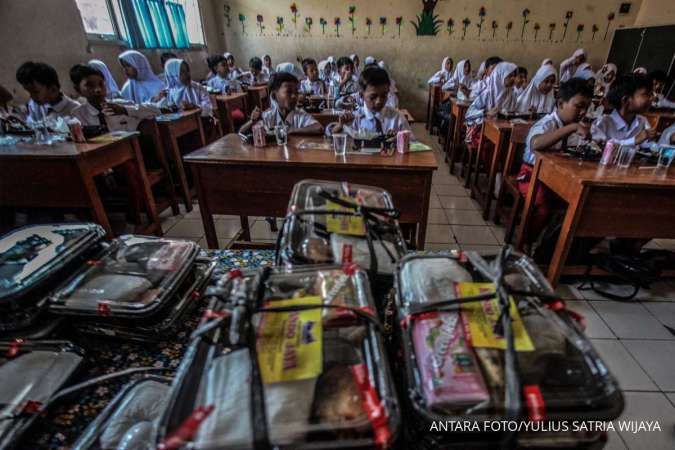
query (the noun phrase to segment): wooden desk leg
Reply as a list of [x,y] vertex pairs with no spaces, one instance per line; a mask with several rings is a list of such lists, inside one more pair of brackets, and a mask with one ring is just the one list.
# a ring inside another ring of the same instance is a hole
[[420,251],[424,250],[425,245],[426,233],[427,224],[431,190],[432,182],[432,172],[428,172],[430,173],[425,178],[424,196],[422,204],[422,210],[423,212],[420,220],[417,225],[417,250]]
[[521,217],[521,221],[518,229],[516,242],[515,246],[517,250],[522,252],[524,247],[526,237],[532,214],[534,209],[535,189],[538,182],[538,177],[541,167],[541,160],[537,159],[532,173],[530,182]]
[[[448,124],[447,129],[445,140],[443,144],[443,148],[446,162],[452,165],[452,160],[455,153],[452,146],[452,142],[454,137],[453,133],[455,121],[455,119],[452,113],[450,113],[449,118],[450,120]],[[439,135],[440,133],[440,127],[439,129]],[[452,173],[452,170],[449,171]]]
[[[186,175],[181,153],[176,136],[172,129],[169,126],[169,144],[178,175],[181,190],[183,195],[186,211],[189,212],[192,210],[192,197]],[[202,131],[201,137],[203,140],[203,129]]]
[[452,146],[450,160],[450,173],[453,174],[454,172],[454,167],[456,160],[458,156],[459,148],[461,144],[461,127],[463,121],[459,114],[455,118],[454,128],[453,132],[452,141]]
[[210,205],[208,197],[203,190],[203,185],[202,187],[200,169],[195,166],[191,166],[194,181],[198,199],[200,212],[201,215],[207,243],[207,247],[210,249],[218,249],[219,245],[212,212],[211,211]]
[[200,142],[199,141],[200,147],[202,147],[206,145],[206,143],[205,133],[201,117],[202,116],[195,116],[197,121],[198,131]]
[[[472,152],[469,148],[469,160],[467,164],[467,168],[465,184],[465,188],[471,188],[471,193],[470,191],[471,198],[475,198],[475,193],[474,188],[477,188],[478,184],[478,180],[479,168],[481,158],[481,154],[484,142],[487,138],[485,136],[485,128],[486,126],[484,122],[481,127],[481,135],[478,146],[477,150]],[[475,174],[472,174],[472,166],[471,155],[475,153],[475,162],[474,160],[475,168]],[[474,175],[474,179],[472,183],[472,175]]]
[[[483,219],[488,220],[490,213],[490,208],[497,174],[501,157],[501,153],[504,143],[504,134],[500,129],[498,139],[493,150],[491,162],[488,175],[488,182],[483,209]],[[479,178],[476,175],[476,180]]]
[[587,189],[581,189],[569,204],[563,221],[559,237],[550,263],[548,269],[547,277],[552,286],[555,287],[562,273],[567,256],[574,237],[576,228],[582,213],[587,194]]
[[156,235],[161,236],[163,235],[160,222],[150,184],[147,175],[139,142],[137,138],[133,138],[131,142],[135,156],[135,160],[130,161],[136,173],[139,177],[142,199],[145,203],[148,219],[154,227],[154,231]]
[[243,216],[240,216],[240,222],[242,230],[242,240],[248,242],[252,241],[251,240],[250,228],[248,218],[249,217],[241,215]]
[[106,238],[111,239],[115,236],[114,235],[106,213],[93,177],[87,173],[87,168],[80,165],[80,171],[86,194],[90,204],[90,210],[93,221],[103,227],[106,232]]

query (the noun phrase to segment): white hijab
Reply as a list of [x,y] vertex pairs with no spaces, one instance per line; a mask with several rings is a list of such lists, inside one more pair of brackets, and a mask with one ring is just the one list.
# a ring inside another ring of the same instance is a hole
[[300,79],[300,77],[296,69],[295,65],[291,62],[285,62],[277,65],[275,71],[277,73],[281,72],[285,72],[293,75],[297,78]]
[[470,62],[470,60],[466,59],[458,62],[457,66],[456,66],[452,76],[452,80],[454,81],[454,85],[458,88],[460,84],[464,85],[468,88],[473,80],[470,72],[468,75],[464,75],[464,68],[467,62]]
[[645,76],[648,74],[647,69],[643,67],[637,67],[633,72],[633,74]]
[[480,95],[485,96],[486,111],[498,106],[500,110],[505,109],[512,112],[516,106],[516,98],[512,87],[506,88],[504,84],[505,78],[515,72],[518,66],[510,62],[500,62],[495,67],[487,79],[485,90]]
[[180,79],[180,66],[185,62],[183,59],[173,58],[166,61],[164,68],[167,84],[169,91],[168,93],[170,104],[179,105],[185,101],[197,105],[200,103],[199,96],[192,83],[188,86],[183,84]]
[[477,79],[481,79],[485,72],[486,67],[486,62],[487,61],[483,60],[480,65],[476,76]]
[[582,48],[578,48],[572,55],[572,56],[562,61],[560,67],[560,82],[567,81],[567,80],[573,77],[574,71],[577,69],[573,66],[573,62],[577,57],[582,56],[586,57],[586,51]]
[[553,67],[554,63],[553,60],[549,58],[547,58],[543,60],[541,65],[543,66],[548,65],[552,65]]
[[592,68],[590,64],[591,63],[584,62],[577,68],[573,75],[573,77],[580,77],[578,78],[588,79],[587,74],[584,72],[590,72],[593,76],[594,74]]
[[367,56],[364,60],[364,65],[376,64],[376,59],[372,56]]
[[150,100],[164,88],[164,83],[155,75],[147,58],[142,54],[135,50],[127,50],[118,56],[118,59],[130,65],[136,69],[137,73],[137,79],[127,79],[121,91],[121,96],[136,103],[142,103]]
[[548,113],[552,112],[555,106],[555,97],[552,89],[548,94],[542,94],[539,89],[539,85],[545,80],[552,75],[556,78],[557,74],[556,68],[549,64],[543,64],[537,71],[532,79],[524,90],[517,99],[517,112],[528,112],[533,107],[537,113]]
[[112,99],[118,97],[120,94],[119,88],[109,69],[106,64],[102,61],[97,59],[93,59],[88,62],[88,65],[98,70],[103,74],[105,81],[107,94],[106,95],[106,99]]

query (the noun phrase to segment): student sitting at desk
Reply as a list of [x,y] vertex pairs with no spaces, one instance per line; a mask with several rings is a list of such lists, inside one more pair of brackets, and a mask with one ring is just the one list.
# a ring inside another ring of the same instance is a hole
[[585,62],[587,58],[585,49],[579,48],[573,53],[571,57],[566,59],[561,62],[560,67],[560,75],[559,77],[561,82],[567,81],[572,78],[579,67]]
[[269,82],[269,76],[262,71],[263,65],[262,60],[257,57],[252,57],[249,62],[249,71],[242,74],[239,78],[240,81],[251,86],[255,86],[264,85]]
[[591,130],[593,140],[600,142],[605,142],[611,139],[621,145],[645,145],[646,141],[655,138],[656,130],[650,128],[647,119],[639,114],[647,112],[651,104],[652,94],[652,82],[647,77],[632,74],[619,76],[607,94],[607,100],[614,109],[612,113],[600,116],[593,124]]
[[275,74],[275,70],[272,64],[271,56],[269,54],[265,54],[262,59],[263,63],[263,73],[265,73],[269,78],[274,72]]
[[271,108],[262,113],[257,106],[252,112],[250,120],[240,128],[240,133],[248,133],[254,124],[261,120],[268,130],[284,124],[288,129],[287,134],[323,134],[323,127],[311,115],[300,109],[296,109],[298,98],[298,80],[293,74],[285,72],[278,72],[272,75],[269,85],[270,96],[273,101]]
[[471,89],[469,98],[472,99],[476,98],[487,86],[486,81],[496,66],[498,64],[504,60],[497,56],[493,56],[488,58],[481,64],[482,68],[482,71],[479,69],[477,76],[478,79],[473,81],[471,85]]
[[237,80],[229,78],[229,70],[227,60],[221,55],[213,58],[212,62],[214,63],[216,74],[207,81],[207,87],[219,93],[228,93],[241,92],[242,88],[240,82]]
[[300,92],[305,95],[324,96],[327,91],[325,82],[319,78],[319,70],[316,61],[310,58],[305,58],[302,62],[302,68],[306,78],[300,82]]
[[441,70],[437,71],[428,81],[429,85],[435,84],[439,84],[443,85],[446,81],[450,79],[452,75],[452,71],[454,64],[454,60],[450,57],[445,57],[442,62],[441,66]]
[[523,93],[528,84],[528,72],[526,68],[522,66],[517,67],[516,77],[513,89],[516,97]]
[[341,115],[338,123],[327,126],[327,134],[340,133],[344,126],[349,126],[353,129],[366,130],[386,134],[392,134],[402,130],[412,131],[409,124],[401,112],[393,108],[386,106],[390,92],[390,80],[386,71],[378,67],[368,66],[362,72],[359,81],[360,93],[363,103],[354,113],[348,112]]
[[161,107],[168,107],[180,110],[189,110],[200,109],[202,117],[208,117],[212,115],[212,105],[206,89],[198,83],[192,80],[189,66],[184,60],[175,58],[168,61],[165,66],[165,71],[168,87],[168,91],[159,105]]
[[[160,59],[161,67],[164,68],[167,62],[171,59],[178,58],[178,57],[175,53],[169,52],[162,52],[160,56]],[[163,73],[158,74],[158,78],[164,83],[165,87],[168,86],[168,85],[165,72],[161,72]]]
[[[593,91],[583,79],[573,78],[561,84],[558,95],[558,100],[556,109],[539,120],[531,127],[526,139],[522,165],[518,174],[518,189],[525,197],[528,192],[533,168],[536,158],[535,151],[558,150],[569,144],[568,139],[575,133],[584,137],[590,136],[590,125],[583,122],[584,117],[593,97]],[[543,229],[550,216],[550,201],[546,190],[538,187],[534,197],[535,206],[530,228],[527,233],[532,239],[536,238]]]
[[526,113],[530,112],[535,113],[551,113],[555,107],[555,97],[553,93],[553,87],[556,81],[557,70],[551,65],[544,65],[539,68],[530,82],[523,92],[518,96],[516,108],[518,112]]
[[457,97],[461,100],[470,97],[470,88],[474,78],[471,75],[471,64],[469,59],[459,61],[452,76],[442,87],[442,91],[448,91],[457,92]]
[[73,110],[80,105],[78,102],[70,98],[62,93],[57,72],[54,68],[44,63],[30,61],[21,65],[17,71],[16,75],[16,79],[29,94],[31,98],[28,103],[28,118],[33,121],[40,121],[50,117],[67,116],[71,115]]
[[653,85],[653,91],[654,99],[652,106],[656,108],[662,108],[675,109],[675,102],[669,100],[664,96],[663,91],[667,81],[668,77],[666,73],[662,70],[657,70],[652,72],[649,76],[652,81]]
[[337,63],[339,78],[339,85],[338,96],[340,97],[353,94],[358,92],[358,84],[354,77],[354,68],[352,60],[348,57],[342,57],[338,59]]
[[105,79],[106,89],[106,99],[111,100],[117,98],[121,98],[120,91],[118,86],[108,67],[102,60],[93,59],[88,62],[88,65],[93,67],[102,73]]
[[118,56],[120,63],[124,69],[127,79],[120,93],[122,97],[135,103],[142,103],[156,101],[159,99],[158,95],[165,87],[164,83],[154,73],[147,58],[142,54],[135,50],[127,50]]
[[88,137],[112,131],[135,131],[142,120],[151,119],[160,113],[159,109],[148,104],[141,105],[131,103],[124,105],[117,103],[108,103],[107,88],[104,74],[96,68],[89,65],[77,64],[70,69],[70,78],[77,93],[86,100],[72,111],[72,116],[77,118],[81,123]]
[[235,64],[235,59],[232,53],[227,52],[223,54],[223,55],[226,60],[228,69],[228,73],[227,77],[234,80],[238,79],[242,72]]

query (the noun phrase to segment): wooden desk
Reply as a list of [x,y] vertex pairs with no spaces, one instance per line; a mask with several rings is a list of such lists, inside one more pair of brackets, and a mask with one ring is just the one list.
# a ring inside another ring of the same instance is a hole
[[464,125],[465,115],[466,111],[470,105],[470,102],[457,100],[455,97],[451,97],[451,116],[453,119],[452,127],[448,126],[448,135],[445,141],[445,149],[446,157],[449,161],[450,173],[452,174],[454,170],[454,165],[459,155],[459,148],[461,144],[461,132]]
[[160,129],[163,143],[173,160],[174,166],[174,176],[178,183],[184,199],[185,207],[188,212],[192,210],[192,196],[185,171],[180,147],[178,143],[178,138],[194,133],[198,143],[197,148],[201,147],[205,145],[205,137],[203,127],[201,120],[201,110],[192,110],[190,111],[183,111],[178,113],[158,116],[156,120]]
[[130,187],[138,187],[135,191],[142,199],[147,212],[150,224],[138,232],[162,234],[153,196],[140,149],[137,133],[130,133],[125,136],[109,142],[78,144],[63,142],[48,146],[25,143],[0,148],[0,206],[5,207],[80,208],[89,210],[93,220],[105,229],[108,237],[113,237],[113,233],[95,182],[94,177],[103,173],[112,168],[122,166],[129,179]]
[[246,104],[247,108],[246,113],[250,115],[250,114],[255,107],[259,107],[261,111],[263,111],[269,108],[269,94],[268,89],[266,85],[248,86],[247,93],[247,99]]
[[[471,183],[471,195],[478,201],[481,206],[484,220],[488,220],[490,212],[490,208],[497,176],[508,149],[508,141],[513,125],[510,120],[491,118],[486,118],[483,123],[481,138],[479,142],[474,169],[474,177]],[[481,153],[485,152],[484,145],[485,141],[491,142],[494,147],[491,157],[488,161],[487,173],[488,177],[488,181],[486,190],[482,191],[479,182],[479,168],[483,158]],[[531,126],[534,122],[526,122]]]
[[240,109],[244,114],[247,110],[247,98],[248,94],[244,92],[227,95],[216,95],[217,112],[217,116],[220,122],[224,134],[235,133],[235,126],[231,115],[231,111],[236,108]]
[[648,120],[652,128],[656,129],[657,132],[662,132],[673,123],[675,122],[675,110],[671,109],[662,109],[660,110],[651,110],[643,115],[648,119]]
[[605,237],[610,236],[630,238],[675,238],[675,177],[673,169],[667,175],[655,173],[654,169],[640,169],[635,166],[623,171],[613,168],[604,168],[593,162],[583,162],[555,153],[537,153],[536,160],[517,236],[516,247],[522,250],[533,210],[535,187],[540,183],[554,192],[568,204],[561,231],[547,274],[549,280],[554,286],[558,281],[574,237]]
[[395,206],[400,210],[400,223],[416,225],[415,242],[420,250],[424,245],[433,171],[438,167],[433,152],[424,152],[387,157],[378,155],[348,155],[337,157],[331,150],[307,149],[300,150],[296,147],[300,141],[319,143],[326,143],[321,137],[289,136],[289,145],[284,147],[274,146],[259,148],[243,144],[237,135],[229,135],[185,157],[193,172],[198,194],[200,208],[209,248],[218,248],[218,243],[212,214],[282,217],[286,215],[291,190],[296,183],[304,179],[317,179],[341,181],[382,187],[391,193]]
[[331,123],[338,122],[340,114],[344,112],[343,110],[335,109],[324,109],[317,113],[310,113],[310,115],[320,123],[324,128]]

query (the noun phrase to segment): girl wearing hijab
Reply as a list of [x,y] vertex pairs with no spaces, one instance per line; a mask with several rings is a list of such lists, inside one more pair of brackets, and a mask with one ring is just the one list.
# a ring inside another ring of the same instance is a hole
[[443,85],[446,81],[450,79],[452,75],[452,71],[454,64],[452,57],[445,57],[442,62],[441,66],[441,70],[437,71],[428,81],[428,85],[435,84],[439,84]]
[[543,66],[548,65],[554,66],[554,63],[552,59],[548,58],[547,58],[543,60],[541,65]]
[[560,69],[560,82],[566,81],[572,78],[574,74],[581,65],[585,62],[587,57],[585,49],[579,48],[573,53],[571,57],[561,62]]
[[370,65],[372,64],[376,64],[376,59],[372,56],[367,56],[364,60],[364,66]]
[[354,66],[354,75],[357,80],[359,76],[361,71],[360,66],[360,60],[357,54],[353,54],[349,56],[352,61]]
[[235,59],[232,53],[226,52],[223,55],[227,61],[229,72],[228,79],[238,79],[242,72],[235,64]]
[[284,62],[286,63],[281,63],[276,66],[275,73],[284,72],[289,73],[293,75],[297,78],[299,78],[299,77],[294,64],[290,62]]
[[473,77],[471,75],[471,65],[470,60],[467,59],[459,61],[451,78],[442,86],[442,90],[447,91],[456,91],[459,99],[464,99],[470,97],[470,87],[473,81]]
[[166,96],[159,105],[162,107],[174,107],[180,110],[186,110],[201,109],[202,115],[206,117],[211,116],[212,108],[208,94],[205,88],[191,79],[190,69],[187,63],[183,59],[173,58],[168,60],[164,68],[166,76],[168,88],[168,92]]
[[488,58],[482,62],[478,72],[477,77],[471,84],[471,90],[470,94],[469,99],[474,99],[486,88],[487,84],[487,79],[496,66],[498,64],[504,60],[497,56],[493,56]]
[[272,66],[272,62],[270,54],[266,54],[262,56],[263,66],[262,72],[268,75],[268,77],[272,75],[271,74],[275,73],[275,69]]
[[603,65],[600,71],[596,75],[595,95],[599,97],[604,97],[609,90],[616,77],[618,70],[617,66],[612,63],[608,63]]
[[102,61],[97,59],[93,59],[88,62],[88,65],[98,70],[103,74],[106,86],[106,99],[111,100],[120,97],[120,91],[117,84],[110,71],[106,64]]
[[138,104],[150,101],[160,93],[164,88],[164,84],[154,73],[147,58],[142,54],[135,50],[128,50],[120,54],[118,58],[125,71],[127,79],[120,92],[122,97]]
[[331,65],[327,59],[319,62],[318,66],[319,72],[319,78],[326,83],[330,83],[333,73]]
[[545,64],[539,68],[530,82],[523,92],[518,96],[516,108],[518,112],[528,113],[530,112],[547,114],[552,112],[555,107],[555,98],[553,92],[553,87],[556,81],[557,76],[556,69],[551,64]]

